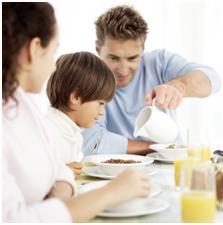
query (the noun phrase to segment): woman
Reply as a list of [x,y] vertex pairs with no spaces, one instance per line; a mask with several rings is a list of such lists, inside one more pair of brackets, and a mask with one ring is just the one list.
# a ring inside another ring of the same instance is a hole
[[147,196],[149,187],[147,175],[142,172],[136,171],[125,171],[125,172],[102,188],[92,191],[86,194],[75,197],[75,186],[72,171],[57,159],[54,152],[54,147],[49,134],[46,121],[30,98],[28,93],[37,93],[41,91],[44,82],[55,69],[54,54],[58,44],[58,37],[56,21],[53,9],[50,4],[42,2],[17,3],[4,2],[2,5],[3,49],[3,70],[2,85],[3,107],[3,157],[2,161],[3,187],[3,222],[81,222],[93,217],[99,212],[105,209],[138,196]]

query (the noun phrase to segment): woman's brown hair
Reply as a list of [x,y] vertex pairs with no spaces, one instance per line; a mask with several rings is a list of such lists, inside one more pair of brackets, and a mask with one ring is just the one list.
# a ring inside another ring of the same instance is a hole
[[82,103],[95,100],[101,100],[110,101],[114,95],[116,86],[116,82],[113,74],[104,62],[94,54],[87,52],[79,52],[72,54],[67,54],[63,55],[57,60],[55,72],[51,76],[48,82],[47,87],[47,94],[51,104],[54,108],[66,110],[70,110],[69,107],[69,100],[70,94],[75,93],[77,97],[81,98]]
[[18,57],[21,49],[31,40],[35,37],[40,37],[42,47],[47,47],[50,41],[53,37],[55,33],[55,27],[56,21],[53,8],[49,3],[43,2],[3,2],[2,5],[2,46],[3,56],[2,54],[3,61],[2,70],[3,74],[2,81],[2,95],[5,104],[11,96],[15,100],[16,100],[13,96],[13,94],[19,84],[16,78],[16,74],[19,67],[18,62]]

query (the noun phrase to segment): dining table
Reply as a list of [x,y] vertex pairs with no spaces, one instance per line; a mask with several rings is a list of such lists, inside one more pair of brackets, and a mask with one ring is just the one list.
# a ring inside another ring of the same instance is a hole
[[[175,186],[174,170],[174,166],[171,162],[166,163],[158,161],[154,161],[152,165],[157,172],[150,176],[150,182],[156,184],[160,186],[162,191],[156,198],[162,199],[169,203],[169,207],[163,211],[151,214],[139,216],[113,218],[115,217],[107,217],[97,216],[88,222],[99,223],[147,223],[182,223],[181,214],[181,193],[179,188]],[[82,173],[82,174],[77,180],[78,188],[80,188],[84,185],[94,182],[102,180],[102,179],[86,175]],[[216,210],[216,214],[215,221],[217,223],[223,223],[223,211],[219,210]],[[84,168],[85,167],[90,165],[84,164]]]

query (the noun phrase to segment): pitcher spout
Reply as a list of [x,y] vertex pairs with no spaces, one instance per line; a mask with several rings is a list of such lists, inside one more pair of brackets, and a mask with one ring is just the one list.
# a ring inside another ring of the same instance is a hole
[[134,131],[134,137],[142,136],[143,137],[149,138],[147,133],[144,127],[138,128],[137,126]]

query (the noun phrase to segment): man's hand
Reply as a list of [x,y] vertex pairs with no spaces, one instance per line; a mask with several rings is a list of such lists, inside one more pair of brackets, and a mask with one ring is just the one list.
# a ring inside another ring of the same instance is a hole
[[151,91],[147,94],[145,98],[148,105],[152,105],[153,99],[155,99],[155,105],[159,108],[171,109],[175,109],[179,106],[183,99],[183,97],[207,97],[211,92],[212,87],[209,79],[203,72],[198,70],[194,70],[167,82],[167,83],[157,86]]
[[128,139],[128,146],[127,153],[129,154],[146,155],[149,153],[154,152],[148,147],[152,144],[154,144],[154,142],[150,141],[140,141],[132,140]]
[[147,94],[145,98],[148,105],[152,105],[153,99],[155,99],[154,103],[158,108],[171,109],[175,109],[179,106],[183,99],[183,96],[178,89],[171,85],[167,84],[163,84],[158,86],[157,86],[151,91]]

